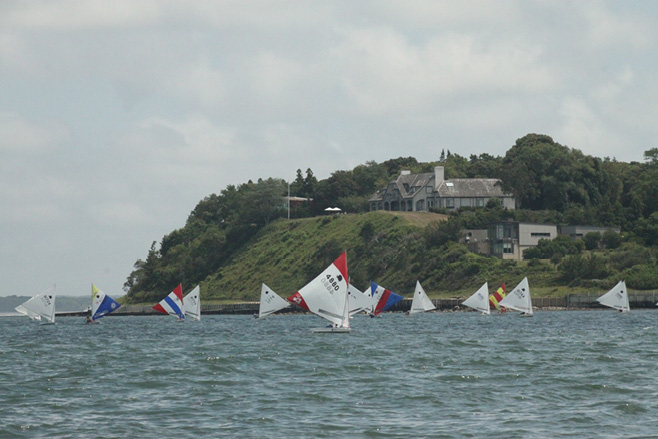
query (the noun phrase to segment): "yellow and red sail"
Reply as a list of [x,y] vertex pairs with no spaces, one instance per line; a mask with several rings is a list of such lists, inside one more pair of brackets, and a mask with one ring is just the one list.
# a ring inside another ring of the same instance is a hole
[[501,307],[499,303],[506,295],[505,286],[504,282],[499,289],[494,293],[489,296],[489,300],[490,308],[494,308],[501,312],[506,312],[505,307]]

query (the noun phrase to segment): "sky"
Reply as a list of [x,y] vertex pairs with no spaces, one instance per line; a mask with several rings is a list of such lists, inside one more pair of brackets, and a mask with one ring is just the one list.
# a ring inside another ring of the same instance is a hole
[[90,295],[92,282],[112,297],[123,295],[123,285],[138,259],[145,259],[152,242],[183,226],[191,210],[206,196],[260,177],[294,180],[297,169],[311,169],[319,180],[368,162],[411,156],[421,161],[437,161],[442,149],[465,156],[486,153],[502,157],[516,140],[529,133],[547,134],[557,142],[588,154],[625,161],[643,161],[643,152],[658,145],[658,1],[469,0],[338,0],[334,1],[266,0],[213,1],[209,0],[3,0],[0,11],[0,296],[37,294],[56,283],[58,295]]

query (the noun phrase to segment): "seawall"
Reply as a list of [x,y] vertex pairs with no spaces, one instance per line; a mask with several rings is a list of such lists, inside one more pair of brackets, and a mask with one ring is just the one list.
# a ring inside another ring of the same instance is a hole
[[[596,300],[601,294],[588,294],[584,295],[569,295],[562,297],[541,298],[532,298],[533,307],[540,310],[557,309],[609,309],[599,304]],[[229,315],[250,315],[257,314],[259,310],[259,302],[244,302],[233,304],[202,304],[201,311],[204,315],[220,314]],[[630,309],[650,309],[655,308],[658,301],[658,293],[654,292],[629,294]],[[116,311],[108,316],[132,315],[136,316],[143,315],[164,315],[157,312],[149,305],[123,305]],[[436,299],[432,300],[438,311],[446,311],[469,310],[462,306],[463,298],[452,298],[450,299]],[[393,312],[403,312],[409,310],[411,305],[411,299],[404,299],[389,310]],[[285,314],[304,313],[305,311],[295,305],[280,312]],[[57,313],[57,316],[87,316],[87,311]]]

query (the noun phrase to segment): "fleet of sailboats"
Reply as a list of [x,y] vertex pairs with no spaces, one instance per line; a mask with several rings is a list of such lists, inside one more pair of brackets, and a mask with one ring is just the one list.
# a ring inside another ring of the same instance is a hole
[[[321,317],[331,323],[326,327],[311,330],[320,333],[349,333],[351,316],[362,312],[374,317],[388,310],[404,298],[371,280],[370,288],[362,292],[349,282],[346,253],[344,251],[339,257],[314,279],[286,299],[278,295],[264,283],[262,283],[258,314],[253,317],[263,318],[294,304]],[[494,293],[489,295],[487,281],[461,304],[483,314],[490,314],[492,308],[503,312],[508,309],[520,312],[522,316],[530,316],[534,314],[528,279],[524,278],[512,291],[506,294],[504,284]],[[180,284],[154,307],[156,311],[177,317],[182,322],[186,317],[200,321],[201,313],[199,284],[184,297]],[[55,285],[40,294],[36,295],[17,307],[16,311],[44,324],[55,324]],[[121,305],[92,283],[92,305],[89,309],[88,323],[95,323],[104,316],[118,309]],[[624,312],[630,312],[628,291],[623,280],[597,299],[600,304]],[[422,287],[418,279],[408,315],[437,309]]]

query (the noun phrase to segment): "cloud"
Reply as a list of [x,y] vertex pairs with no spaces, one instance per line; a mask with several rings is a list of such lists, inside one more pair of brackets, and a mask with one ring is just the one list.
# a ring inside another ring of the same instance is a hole
[[41,122],[32,121],[18,114],[10,112],[0,112],[0,151],[3,154],[9,152],[18,155],[24,156],[28,154],[43,153],[62,145],[66,142],[70,140],[71,134],[69,128],[64,124],[55,120],[49,120]]

